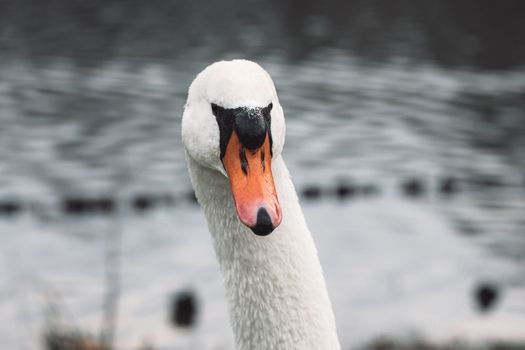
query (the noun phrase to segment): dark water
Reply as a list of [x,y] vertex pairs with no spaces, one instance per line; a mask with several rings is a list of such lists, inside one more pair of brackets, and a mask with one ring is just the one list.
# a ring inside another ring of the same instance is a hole
[[[524,181],[525,119],[525,73],[518,71],[484,73],[479,71],[451,70],[424,64],[415,65],[402,59],[379,65],[364,65],[354,60],[345,51],[323,50],[309,60],[291,63],[276,56],[263,56],[258,60],[273,76],[285,111],[288,124],[286,154],[297,183],[333,187],[339,180],[356,181],[381,187],[381,182],[395,179],[402,188],[404,182],[418,181],[424,196],[441,193],[452,195],[461,192],[477,203],[480,210],[514,207],[522,202]],[[5,197],[28,196],[27,200],[57,198],[65,196],[96,196],[123,190],[127,193],[147,192],[180,195],[189,189],[180,141],[180,118],[187,88],[196,73],[209,63],[207,56],[198,54],[171,62],[114,61],[94,68],[80,68],[60,59],[41,65],[15,60],[7,62],[1,72],[1,190]],[[217,57],[238,57],[235,52]]]
[[[257,61],[273,76],[287,120],[287,139],[285,157],[298,188],[320,190],[321,202],[304,200],[314,227],[321,227],[318,213],[329,212],[332,205],[350,213],[387,215],[386,226],[378,231],[399,233],[416,232],[427,238],[414,238],[415,245],[425,247],[433,237],[446,236],[450,230],[457,238],[442,241],[458,256],[469,256],[473,245],[483,252],[473,258],[478,269],[488,268],[486,276],[509,296],[504,315],[511,315],[513,328],[525,327],[525,306],[519,301],[525,294],[525,214],[525,72],[520,70],[488,72],[476,70],[444,68],[398,58],[379,64],[366,64],[341,49],[322,49],[300,61],[290,61],[277,54],[257,55]],[[191,189],[185,167],[180,139],[180,121],[187,88],[196,74],[213,60],[243,56],[236,51],[211,57],[204,52],[196,50],[169,61],[114,60],[92,67],[82,67],[60,58],[38,63],[22,60],[6,60],[0,71],[0,202],[18,204],[23,212],[18,216],[0,213],[4,235],[20,235],[16,244],[24,246],[39,225],[54,238],[73,234],[79,242],[103,241],[104,232],[111,228],[111,204],[94,218],[88,214],[71,218],[63,212],[65,198],[107,198],[120,207],[135,203],[138,195],[166,198],[156,209],[178,218],[174,222],[145,217],[139,227],[170,227],[201,232],[206,230],[196,209],[191,209],[187,196]],[[337,239],[332,246],[316,236],[330,285],[334,286],[335,304],[341,311],[346,305],[338,295],[347,286],[335,267],[339,264],[322,251],[322,247],[337,247]],[[169,240],[162,235],[130,249],[139,254],[153,258],[158,240]],[[375,232],[377,224],[360,218],[356,217],[360,229]],[[79,283],[95,283],[99,275],[92,271],[78,278]],[[135,222],[140,216],[135,210],[125,210],[125,221]],[[191,212],[199,221],[181,218],[180,210]],[[25,256],[22,249],[20,264],[25,266],[24,258],[37,263],[38,258]],[[513,334],[496,331],[495,336],[513,338]],[[2,293],[5,303],[11,293],[7,286]],[[68,243],[65,249],[80,249],[78,243]],[[379,240],[373,244],[397,245],[395,238],[389,244]],[[85,302],[78,302],[78,309],[90,309]],[[465,274],[485,276],[468,268]],[[134,275],[137,279],[146,278],[146,271]],[[422,323],[424,333],[433,323]],[[219,291],[212,298],[223,301]],[[337,193],[347,199],[338,203]],[[415,297],[412,307],[421,307]],[[364,331],[362,338],[376,334]],[[6,331],[4,343],[11,344]],[[210,245],[208,241],[198,238],[203,245]],[[338,223],[329,226],[337,232]],[[218,281],[213,290],[221,290]],[[504,329],[505,322],[496,323]],[[40,313],[34,310],[22,314]],[[53,261],[44,255],[39,258]]]
[[0,49],[30,58],[71,57],[76,61],[94,63],[121,57],[171,58],[183,56],[186,50],[204,48],[207,54],[215,55],[233,50],[255,54],[276,53],[288,58],[306,58],[326,48],[333,47],[350,51],[367,62],[374,61],[384,62],[400,56],[426,61],[449,67],[475,67],[485,69],[505,69],[522,67],[525,60],[525,43],[523,38],[525,5],[519,0],[489,1],[467,0],[462,1],[402,0],[390,3],[366,0],[328,0],[321,2],[312,0],[226,1],[158,0],[145,2],[141,1],[92,0],[88,2],[61,0],[45,3],[34,0],[5,0],[0,3]]

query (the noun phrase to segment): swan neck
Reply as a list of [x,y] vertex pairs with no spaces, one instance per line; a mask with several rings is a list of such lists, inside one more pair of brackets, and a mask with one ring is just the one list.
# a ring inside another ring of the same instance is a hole
[[234,331],[236,349],[340,349],[336,332],[335,321],[314,242],[304,219],[293,184],[281,156],[277,156],[272,163],[272,168],[275,184],[282,210],[282,223],[270,235],[262,237],[257,236],[241,223],[237,217],[227,179],[217,171],[201,167],[189,158],[190,173],[197,197],[204,211],[213,240],[216,254],[224,279],[230,311],[230,320]]

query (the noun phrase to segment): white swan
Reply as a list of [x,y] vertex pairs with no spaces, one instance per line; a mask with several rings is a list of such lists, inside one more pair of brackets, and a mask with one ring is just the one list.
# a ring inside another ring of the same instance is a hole
[[238,350],[271,349],[331,350],[340,348],[333,314],[314,242],[305,222],[294,187],[281,155],[285,136],[284,116],[273,82],[268,73],[255,63],[243,60],[216,62],[202,71],[191,84],[182,120],[182,136],[189,172],[198,200],[204,211],[213,240],[217,258],[224,276],[236,346]]

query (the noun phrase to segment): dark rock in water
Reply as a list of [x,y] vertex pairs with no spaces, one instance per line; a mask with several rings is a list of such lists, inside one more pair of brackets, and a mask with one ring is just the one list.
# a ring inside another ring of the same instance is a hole
[[475,297],[478,309],[482,312],[487,312],[491,310],[494,306],[498,299],[500,294],[498,286],[492,283],[483,282],[479,284],[476,288],[475,293]]
[[321,191],[319,187],[312,185],[308,186],[306,186],[302,191],[302,195],[307,199],[311,200],[315,199],[319,199],[320,195],[321,195]]
[[82,214],[88,211],[89,211],[89,205],[87,201],[80,198],[68,198],[64,200],[63,199],[62,206],[63,211],[69,214]]
[[410,179],[405,180],[402,184],[402,188],[403,192],[406,196],[413,197],[418,197],[422,195],[425,190],[422,180],[414,178]]
[[[154,209],[157,206],[173,206],[175,202],[174,196],[170,194],[138,194],[131,200],[131,205],[135,210],[140,211],[146,211]],[[192,202],[197,200],[193,198],[190,198],[190,194],[187,196]]]
[[170,321],[173,326],[180,327],[193,327],[195,323],[197,311],[197,301],[193,292],[189,291],[185,291],[176,294],[173,298],[171,302]]
[[22,210],[22,206],[18,203],[15,201],[9,200],[5,200],[0,202],[0,215],[5,216],[13,216],[19,214]]
[[95,201],[97,208],[98,206],[98,211],[104,213],[110,213],[114,212],[116,206],[114,200],[110,198],[101,198],[96,200]]
[[456,193],[459,191],[458,184],[458,180],[454,178],[450,177],[445,177],[447,178],[442,179],[440,183],[439,190],[440,193],[444,195],[451,195]]
[[109,214],[113,212],[116,206],[114,200],[110,198],[85,198],[71,197],[63,200],[62,204],[62,208],[65,213],[73,215],[98,214],[97,213]]
[[133,199],[132,204],[134,209],[140,211],[145,211],[152,208],[154,204],[154,200],[150,197],[146,195],[138,195]]
[[350,184],[346,184],[340,183],[336,188],[335,193],[337,198],[340,199],[346,199],[353,196],[355,194],[356,190],[354,186]]

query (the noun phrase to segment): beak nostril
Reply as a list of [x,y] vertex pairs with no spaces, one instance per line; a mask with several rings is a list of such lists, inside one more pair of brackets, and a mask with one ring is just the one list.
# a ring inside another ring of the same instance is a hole
[[255,226],[251,228],[253,232],[257,235],[261,236],[265,236],[271,233],[274,229],[270,216],[267,210],[266,209],[261,207],[258,211],[257,214],[257,221]]

